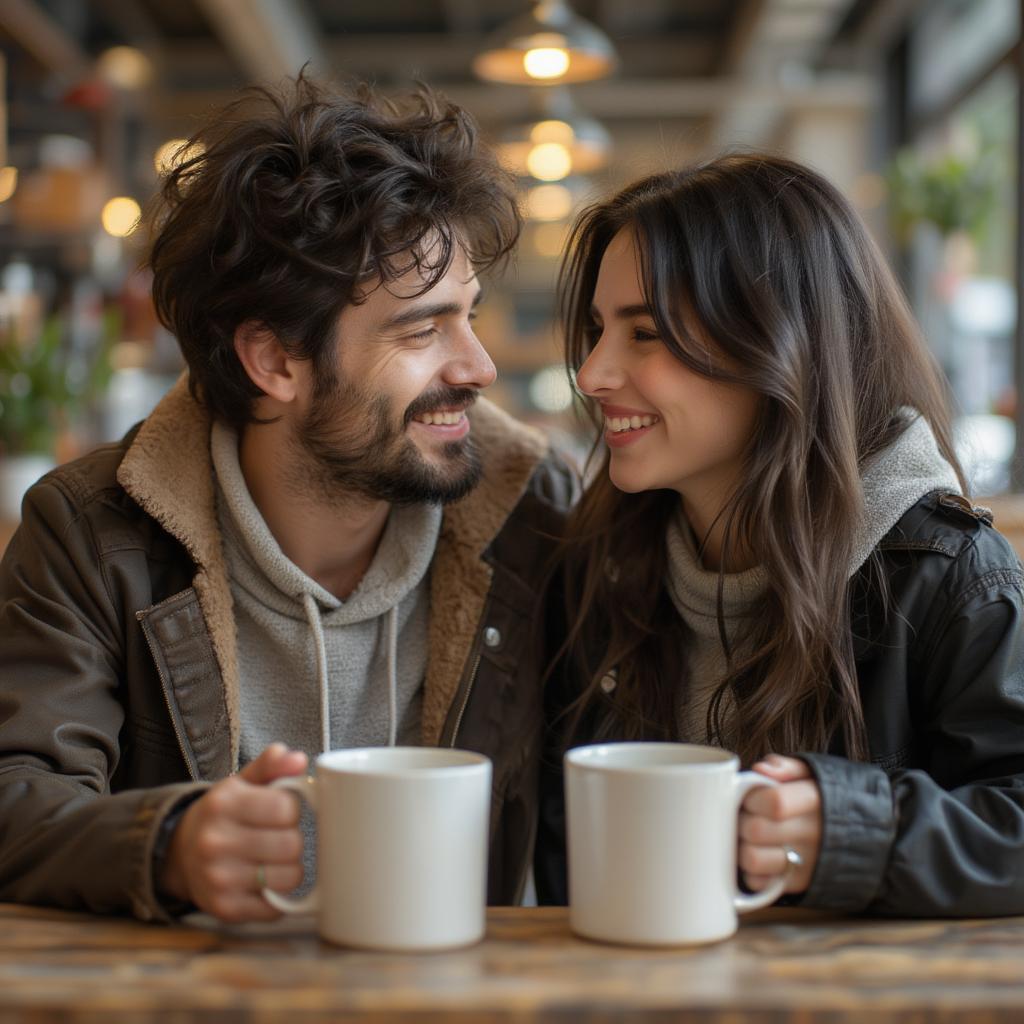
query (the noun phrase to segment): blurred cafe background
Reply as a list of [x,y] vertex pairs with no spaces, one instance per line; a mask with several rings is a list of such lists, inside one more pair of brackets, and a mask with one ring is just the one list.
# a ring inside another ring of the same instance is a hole
[[155,319],[142,259],[141,209],[203,115],[250,82],[276,83],[308,63],[319,76],[373,81],[386,92],[427,81],[470,110],[518,177],[527,224],[517,259],[488,289],[478,327],[500,370],[494,400],[582,453],[585,446],[560,360],[552,294],[566,227],[581,204],[642,174],[702,158],[730,147],[767,147],[811,164],[829,176],[855,203],[895,265],[956,397],[958,443],[978,495],[996,496],[1005,515],[996,519],[1011,535],[1024,484],[1024,416],[1019,398],[1024,371],[1024,335],[1021,328],[1021,0],[451,0],[0,0],[0,531],[0,550],[14,525],[23,487],[53,464],[119,435],[146,414],[182,370],[176,344]]

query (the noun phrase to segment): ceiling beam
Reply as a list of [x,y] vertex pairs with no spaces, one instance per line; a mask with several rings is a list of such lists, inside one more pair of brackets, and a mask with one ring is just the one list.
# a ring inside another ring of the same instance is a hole
[[746,0],[727,50],[727,70],[741,81],[743,87],[736,92],[736,100],[718,112],[711,133],[713,148],[720,149],[740,143],[747,146],[772,145],[792,107],[779,101],[791,87],[801,92],[823,89],[831,76],[813,72],[818,56],[829,41],[846,9],[851,6],[852,0],[806,0],[797,8],[785,0]]
[[308,62],[314,71],[323,72],[330,70],[321,46],[319,33],[300,0],[195,0],[249,81],[261,83],[272,83],[295,75]]
[[[415,77],[438,82],[472,79],[471,64],[480,47],[479,37],[473,35],[457,36],[441,33],[407,34],[360,33],[325,38],[319,46],[325,56],[324,73],[345,78],[409,80]],[[680,36],[640,36],[616,42],[616,48],[625,65],[642,67],[653,77],[677,75],[688,77],[714,73],[718,47],[717,38],[712,32]],[[222,47],[215,42],[190,41],[186,44],[165,40],[162,51],[165,73],[184,82],[201,72],[205,75],[220,73],[226,85],[231,84],[230,68],[225,67]],[[219,3],[223,0],[200,0],[204,3]]]
[[[580,108],[600,118],[655,122],[680,117],[706,117],[762,101],[784,111],[807,109],[865,109],[876,97],[876,82],[867,75],[838,73],[819,76],[807,84],[766,83],[754,92],[742,78],[655,79],[609,80],[576,87],[573,92]],[[530,89],[480,84],[445,85],[442,92],[484,122],[518,117],[530,110]],[[211,90],[177,91],[156,97],[156,113],[165,118],[189,118],[220,106],[238,96],[234,90]]]
[[4,0],[0,5],[0,24],[13,39],[48,71],[71,78],[85,71],[92,65],[89,57],[74,38],[53,18],[33,0]]

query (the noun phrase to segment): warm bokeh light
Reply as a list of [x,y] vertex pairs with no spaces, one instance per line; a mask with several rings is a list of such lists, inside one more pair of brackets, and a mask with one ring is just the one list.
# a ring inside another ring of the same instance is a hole
[[138,49],[128,46],[115,46],[104,51],[97,60],[97,67],[102,77],[111,84],[119,88],[129,91],[139,89],[149,83],[153,75],[153,68],[149,58]]
[[551,222],[538,224],[534,231],[532,240],[534,251],[541,257],[552,259],[561,256],[566,239],[567,232],[564,224]]
[[0,169],[0,203],[10,199],[16,190],[18,178],[18,172],[15,167],[8,165]]
[[535,144],[539,144],[551,142],[558,143],[566,147],[571,146],[575,139],[575,132],[571,124],[561,120],[543,120],[534,124],[530,130],[530,140]]
[[531,78],[545,80],[555,79],[564,75],[569,68],[570,60],[568,52],[561,48],[547,47],[529,49],[523,56],[523,68]]
[[539,221],[557,221],[566,219],[572,211],[573,201],[572,193],[566,186],[559,184],[544,184],[530,188],[526,197],[526,214],[529,219]]
[[116,197],[111,199],[104,205],[101,215],[102,226],[107,233],[115,237],[125,237],[131,234],[138,225],[141,215],[141,209],[137,201],[129,197]]
[[164,176],[182,164],[200,155],[203,151],[201,144],[197,143],[190,146],[187,139],[177,138],[168,140],[157,149],[154,155],[154,166],[159,176]]
[[560,365],[546,367],[538,371],[531,379],[528,388],[530,398],[534,406],[543,412],[558,413],[571,407],[574,396],[572,386],[565,368]]
[[527,169],[532,176],[543,181],[558,181],[568,176],[572,169],[572,157],[567,147],[561,143],[555,142],[546,142],[535,146],[531,149],[527,157]]

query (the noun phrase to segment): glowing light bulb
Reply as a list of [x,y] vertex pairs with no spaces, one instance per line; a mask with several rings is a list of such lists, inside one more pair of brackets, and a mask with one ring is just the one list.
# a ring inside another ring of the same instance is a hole
[[567,147],[560,143],[554,142],[548,142],[533,146],[527,157],[527,169],[532,176],[543,181],[555,181],[565,178],[570,172],[572,168],[572,157]]
[[575,139],[575,131],[569,123],[559,120],[544,120],[533,125],[530,130],[530,140],[535,144],[550,142],[557,142],[567,147],[572,145]]
[[116,46],[108,49],[99,56],[97,63],[101,76],[108,82],[122,89],[130,91],[140,89],[149,83],[153,76],[153,67],[148,57],[138,49],[128,46]]
[[553,47],[540,47],[527,50],[523,57],[523,68],[531,78],[548,80],[558,78],[564,75],[569,68],[570,60],[569,54],[565,49]]
[[108,201],[104,206],[101,213],[101,221],[104,229],[109,234],[115,237],[125,237],[131,234],[137,227],[141,216],[141,209],[137,201],[129,197],[115,197]]

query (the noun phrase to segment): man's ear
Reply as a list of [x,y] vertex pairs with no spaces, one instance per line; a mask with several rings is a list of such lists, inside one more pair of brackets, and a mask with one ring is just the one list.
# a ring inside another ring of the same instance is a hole
[[296,397],[298,382],[294,373],[294,362],[288,355],[273,332],[257,321],[245,321],[236,328],[233,341],[236,355],[253,383],[269,397],[284,402],[292,401]]

